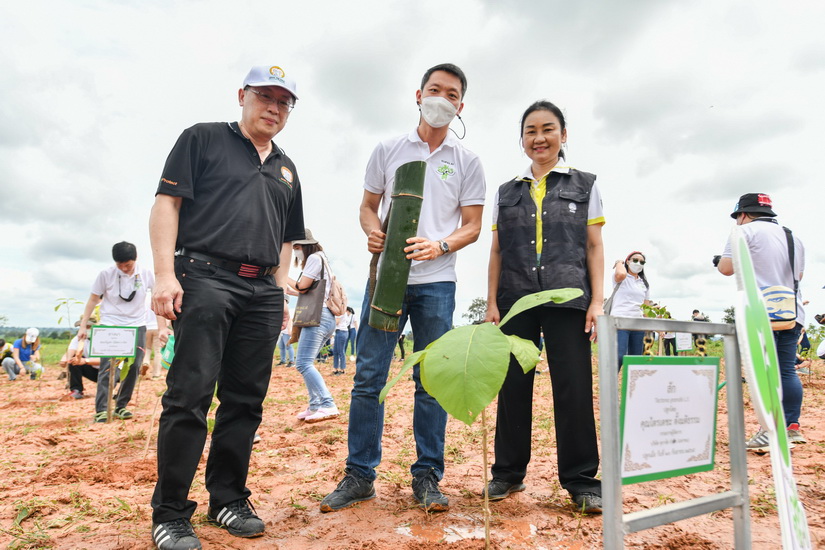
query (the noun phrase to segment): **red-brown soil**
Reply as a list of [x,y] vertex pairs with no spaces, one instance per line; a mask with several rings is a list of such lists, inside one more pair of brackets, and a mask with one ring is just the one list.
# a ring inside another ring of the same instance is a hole
[[[266,534],[259,539],[240,540],[205,522],[206,493],[203,482],[203,459],[190,496],[201,504],[192,520],[205,548],[366,549],[484,548],[484,525],[480,490],[482,486],[482,428],[479,422],[470,427],[451,419],[448,426],[445,478],[440,486],[451,499],[451,510],[429,516],[417,508],[411,496],[409,469],[415,454],[411,426],[412,382],[401,382],[388,398],[382,462],[376,484],[378,498],[339,513],[320,514],[319,502],[340,480],[345,460],[350,376],[325,376],[343,414],[337,419],[307,426],[293,416],[307,405],[302,379],[294,369],[274,368],[260,434],[263,439],[254,449],[248,482],[255,507],[268,526]],[[135,419],[107,424],[92,423],[93,399],[67,400],[64,382],[57,379],[58,368],[49,368],[43,380],[0,381],[0,446],[3,450],[0,483],[0,543],[9,548],[114,549],[152,549],[150,497],[156,480],[153,411],[165,382],[143,379],[132,403]],[[492,505],[492,547],[581,550],[601,547],[602,517],[577,514],[557,482],[550,385],[546,372],[536,384],[533,457],[526,480],[527,490]],[[821,361],[813,365],[814,375],[804,377],[803,431],[810,442],[793,450],[794,471],[800,495],[805,505],[814,548],[825,548],[825,365]],[[624,487],[624,511],[629,512],[728,490],[726,396],[720,395],[717,461],[714,471]],[[655,549],[712,549],[733,547],[733,525],[729,510],[626,536],[625,547]],[[781,547],[769,456],[748,455],[753,549],[775,549]],[[747,433],[756,429],[754,414],[746,403]],[[488,418],[494,419],[495,404],[488,409]],[[87,394],[94,392],[94,384],[87,383]],[[328,374],[331,367],[322,365],[322,373]]]

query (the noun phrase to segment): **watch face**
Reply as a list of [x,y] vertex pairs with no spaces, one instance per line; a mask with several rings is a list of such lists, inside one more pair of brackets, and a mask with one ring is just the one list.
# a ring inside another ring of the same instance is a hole
[[445,242],[447,241],[441,241],[440,244],[442,251],[445,253],[449,252],[449,247],[448,243]]

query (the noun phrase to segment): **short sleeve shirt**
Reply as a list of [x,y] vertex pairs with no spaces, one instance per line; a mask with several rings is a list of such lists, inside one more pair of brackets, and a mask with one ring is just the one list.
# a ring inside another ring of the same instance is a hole
[[[110,266],[99,273],[92,285],[91,292],[104,298],[100,307],[101,323],[107,325],[140,327],[146,325],[147,310],[145,305],[147,291],[154,287],[154,275],[152,271],[136,264],[132,275],[126,275],[114,265]],[[129,297],[134,290],[135,296],[130,300],[123,299]]]
[[13,343],[13,347],[18,350],[19,358],[21,362],[26,362],[31,361],[32,354],[40,348],[33,348],[34,344],[29,345],[24,348],[22,339],[18,339]]
[[305,276],[314,280],[318,280],[323,276],[325,280],[325,300],[328,300],[331,288],[331,278],[329,273],[325,269],[322,275],[322,269],[323,265],[322,256],[324,253],[319,251],[309,256],[305,262],[301,277]]
[[[364,187],[366,191],[383,196],[380,215],[382,220],[386,217],[389,209],[397,167],[412,161],[425,161],[427,165],[424,187],[424,197],[417,232],[417,236],[433,241],[443,239],[455,231],[461,224],[461,207],[483,205],[486,191],[486,184],[482,166],[477,156],[465,148],[449,133],[441,145],[431,152],[427,143],[421,140],[417,128],[407,134],[378,143],[367,165]],[[412,261],[408,284],[416,284],[456,281],[456,254],[447,254],[430,261]]]
[[282,243],[304,238],[304,227],[301,186],[294,164],[284,152],[273,143],[270,155],[262,163],[254,144],[242,134],[237,123],[202,123],[189,128],[182,133],[168,157],[156,193],[182,198],[176,248],[185,248],[226,259],[261,266],[278,266]]

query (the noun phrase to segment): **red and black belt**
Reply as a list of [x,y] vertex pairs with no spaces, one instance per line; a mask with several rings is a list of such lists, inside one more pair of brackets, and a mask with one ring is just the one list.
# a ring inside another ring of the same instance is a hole
[[196,260],[203,261],[234,273],[241,277],[254,278],[263,278],[269,276],[274,275],[279,266],[258,266],[234,261],[212,256],[198,252],[186,248],[182,248],[176,251],[176,255],[189,258]]

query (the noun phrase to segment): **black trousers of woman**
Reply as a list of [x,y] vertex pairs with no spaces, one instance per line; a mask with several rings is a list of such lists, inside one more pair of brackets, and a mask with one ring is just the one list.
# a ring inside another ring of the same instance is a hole
[[[503,327],[503,332],[531,340],[538,346],[541,331],[543,331],[552,385],[559,478],[562,487],[573,495],[586,492],[601,495],[601,483],[596,477],[599,461],[593,404],[591,350],[588,336],[584,331],[586,311],[557,307],[536,307],[521,313]],[[508,373],[499,394],[495,443],[495,462],[492,468],[493,477],[512,483],[521,483],[525,477],[531,454],[534,369],[525,374],[516,360],[511,357]],[[502,318],[508,313],[501,310]]]

